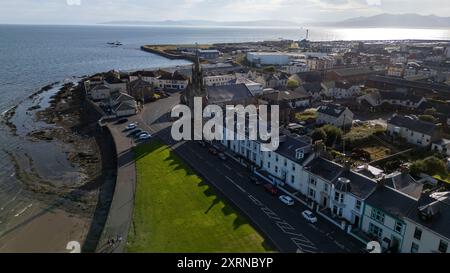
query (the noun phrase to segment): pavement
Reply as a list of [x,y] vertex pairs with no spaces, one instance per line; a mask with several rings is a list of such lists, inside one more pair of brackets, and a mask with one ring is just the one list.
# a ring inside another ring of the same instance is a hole
[[[116,125],[110,122],[107,126],[110,131],[115,143],[117,155],[117,178],[113,198],[106,223],[97,247],[96,252],[117,253],[123,252],[126,245],[128,231],[131,225],[134,207],[134,201],[136,182],[136,170],[132,148],[135,143],[122,132],[124,125]],[[115,242],[113,243],[109,242],[112,238]]]
[[256,186],[249,182],[250,171],[229,157],[225,162],[210,154],[207,149],[191,141],[176,142],[171,138],[170,127],[171,123],[169,114],[173,106],[179,103],[179,94],[174,94],[170,97],[144,106],[144,110],[136,118],[142,128],[149,131],[162,140],[188,164],[231,205],[251,222],[252,226],[256,228],[277,251],[292,253],[356,253],[363,252],[365,247],[362,243],[347,234],[336,226],[326,220],[319,217],[319,221],[315,224],[311,224],[304,220],[301,213],[309,208],[298,202],[293,206],[289,207],[279,201],[277,197],[271,196],[260,186]]

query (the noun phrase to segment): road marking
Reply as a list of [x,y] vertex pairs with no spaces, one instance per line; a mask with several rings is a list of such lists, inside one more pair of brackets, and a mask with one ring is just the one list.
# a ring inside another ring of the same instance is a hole
[[224,176],[232,183],[240,190],[245,193],[246,193],[245,189],[244,189],[233,181],[232,179],[227,176]]

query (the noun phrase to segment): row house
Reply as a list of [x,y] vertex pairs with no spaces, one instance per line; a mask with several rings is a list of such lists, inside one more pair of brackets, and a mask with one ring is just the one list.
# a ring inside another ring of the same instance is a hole
[[149,82],[152,86],[161,88],[165,89],[176,90],[183,90],[187,88],[188,82],[188,78],[177,71],[173,73],[167,71],[161,70],[155,71],[137,71],[130,74],[129,78],[130,82],[139,79]]
[[343,81],[329,81],[322,83],[322,85],[326,97],[337,99],[344,99],[354,97],[360,94],[361,93],[361,89],[359,85],[353,85],[347,82]]
[[376,90],[364,95],[357,98],[357,102],[360,104],[365,104],[372,108],[376,108],[386,104],[391,106],[400,107],[409,110],[415,110],[421,107],[422,104],[426,102],[426,98],[419,96],[414,95],[407,92],[397,91],[388,91]]
[[267,181],[287,189],[291,189],[300,193],[323,214],[331,216],[334,222],[341,220],[353,227],[347,230],[359,230],[365,234],[361,239],[367,241],[375,240],[379,242],[384,251],[411,253],[450,253],[448,248],[450,233],[447,227],[450,223],[450,193],[446,192],[440,193],[423,194],[423,184],[414,180],[407,172],[398,172],[373,179],[350,169],[348,165],[343,166],[322,157],[319,143],[314,145],[304,138],[284,135],[280,140],[280,147],[275,151],[261,151],[261,141],[251,141],[245,136],[245,140],[223,140],[221,143],[240,157],[245,159],[246,166],[253,166],[253,170]]
[[441,134],[439,126],[433,123],[429,122],[422,121],[409,116],[394,115],[387,122],[387,134],[393,138],[400,137],[404,139],[409,143],[419,146],[424,147],[431,146],[433,142],[440,139]]

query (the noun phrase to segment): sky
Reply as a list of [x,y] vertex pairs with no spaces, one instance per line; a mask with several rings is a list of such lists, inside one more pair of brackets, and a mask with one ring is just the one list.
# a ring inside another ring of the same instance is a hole
[[313,22],[336,21],[361,16],[369,16],[384,13],[414,13],[426,15],[450,16],[450,6],[447,0],[0,0],[0,23],[15,24],[93,24],[112,21],[149,21],[172,20],[193,20],[238,21],[267,20],[286,20],[300,23]]

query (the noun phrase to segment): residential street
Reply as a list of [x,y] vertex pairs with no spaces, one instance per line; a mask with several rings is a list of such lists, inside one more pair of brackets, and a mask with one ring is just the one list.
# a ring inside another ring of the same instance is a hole
[[262,186],[257,186],[249,182],[250,171],[229,157],[226,162],[210,154],[207,149],[193,142],[181,142],[177,143],[171,139],[169,113],[172,107],[178,103],[179,94],[175,94],[169,98],[146,105],[138,120],[148,125],[140,124],[144,129],[148,129],[151,133],[155,134],[165,142],[201,176],[211,185],[227,200],[243,214],[249,218],[255,228],[259,230],[280,252],[332,253],[341,252],[361,252],[365,249],[364,245],[321,217],[317,224],[310,224],[302,217],[301,213],[308,208],[298,202],[292,207],[288,207],[276,198],[265,192]]

